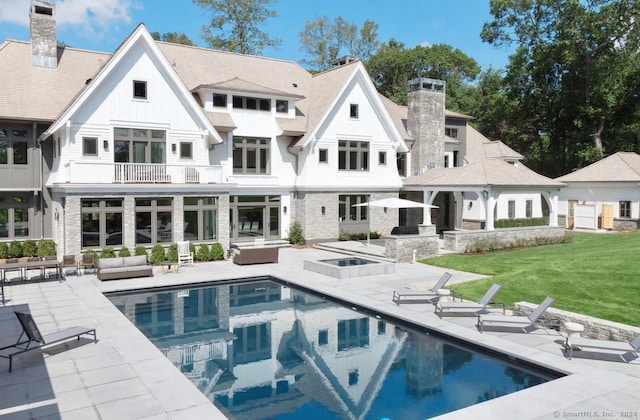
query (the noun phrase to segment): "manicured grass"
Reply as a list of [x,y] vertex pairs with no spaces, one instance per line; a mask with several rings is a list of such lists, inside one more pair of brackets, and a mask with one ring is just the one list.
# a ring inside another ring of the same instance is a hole
[[460,284],[451,285],[450,289],[462,294],[465,299],[478,300],[495,281],[503,286],[494,299],[511,306],[520,300],[538,304],[549,294],[556,299],[552,307],[640,327],[640,232],[613,233],[609,234],[576,233],[568,232],[572,239],[571,243],[472,255],[445,255],[424,260],[422,263],[492,276],[486,279]]

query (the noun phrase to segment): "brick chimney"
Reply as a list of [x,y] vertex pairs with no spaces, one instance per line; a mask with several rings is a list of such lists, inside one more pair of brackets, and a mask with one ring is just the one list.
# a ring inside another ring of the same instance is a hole
[[35,66],[54,69],[57,69],[57,42],[56,33],[55,6],[53,3],[36,0],[32,0],[30,11],[30,25],[32,56],[32,64]]
[[411,151],[411,159],[410,176],[419,175],[431,169],[444,167],[445,141],[444,131],[445,127],[445,81],[423,78],[418,78],[408,81],[408,132],[414,141]]

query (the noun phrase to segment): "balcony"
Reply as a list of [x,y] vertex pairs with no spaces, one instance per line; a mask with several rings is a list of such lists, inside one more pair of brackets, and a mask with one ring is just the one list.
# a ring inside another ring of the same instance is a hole
[[108,184],[121,183],[125,184],[136,183],[144,183],[199,184],[222,183],[222,166],[204,165],[182,165],[139,163],[116,163],[71,161],[69,168],[69,183],[85,183]]

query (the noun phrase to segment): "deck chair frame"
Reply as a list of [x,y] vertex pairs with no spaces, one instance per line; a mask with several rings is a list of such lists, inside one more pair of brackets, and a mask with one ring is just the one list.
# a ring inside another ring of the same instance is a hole
[[[478,311],[486,309],[489,304],[498,304],[492,299],[502,286],[500,284],[494,283],[482,297],[478,302],[436,302],[435,307],[435,313],[441,317],[447,312],[464,312],[474,316]],[[503,314],[505,310],[504,304],[502,304]]]
[[580,338],[566,337],[565,347],[569,360],[571,360],[573,356],[573,352],[574,348],[579,348],[581,352],[584,349],[604,350],[609,351],[604,354],[612,354],[620,358],[622,361],[627,363],[632,360],[638,357],[638,353],[640,350],[640,335],[633,340],[629,342]]
[[189,241],[181,241],[177,243],[178,255],[178,265],[180,266],[185,265],[189,265],[193,266],[194,262],[193,252],[190,251],[190,246]]
[[522,331],[527,333],[537,328],[536,324],[541,315],[544,313],[553,302],[554,298],[548,295],[536,308],[532,313],[527,316],[509,316],[493,314],[478,314],[478,319],[477,326],[480,332],[483,332],[485,324],[502,324],[510,326],[521,326]]
[[[425,299],[431,299],[437,296],[437,290],[443,288],[452,276],[450,272],[445,272],[431,289],[423,290],[413,290],[409,289],[403,290],[394,290],[392,298],[393,302],[399,305],[403,301],[419,303]],[[408,299],[410,298],[419,298],[417,299]]]
[[[9,360],[9,373],[12,369],[13,358],[17,356],[33,350],[41,349],[48,346],[63,342],[75,337],[79,340],[81,335],[93,335],[93,342],[97,342],[96,329],[76,326],[44,335],[41,334],[31,314],[18,312],[16,310],[15,314],[19,321],[23,330],[15,344],[0,348],[0,352],[10,349],[16,349],[6,355],[0,354],[0,357],[5,358]],[[21,341],[25,335],[27,340]]]

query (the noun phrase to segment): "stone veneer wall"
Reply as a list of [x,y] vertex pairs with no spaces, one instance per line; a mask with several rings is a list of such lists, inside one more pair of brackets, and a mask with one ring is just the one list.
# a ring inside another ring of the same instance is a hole
[[614,226],[613,230],[618,231],[622,231],[635,230],[640,228],[640,221],[637,219],[614,219]]
[[537,238],[559,238],[565,236],[565,229],[558,227],[539,226],[535,227],[507,228],[496,229],[491,231],[483,230],[471,230],[449,231],[443,232],[444,242],[444,249],[458,253],[464,253],[469,245],[485,242],[510,243],[522,240],[531,240]]
[[390,235],[385,238],[385,257],[393,259],[397,262],[408,263],[413,262],[413,251],[416,250],[416,260],[420,260],[438,255],[438,235],[427,236],[411,235]]
[[[636,338],[640,333],[640,328],[628,325],[596,318],[589,316],[557,309],[552,307],[546,310],[541,319],[545,322],[562,325],[563,322],[574,322],[584,326],[584,330],[580,336],[587,338],[618,341],[630,341]],[[539,305],[527,302],[517,302],[514,306],[514,315],[527,316]],[[561,327],[562,333],[566,331]]]

